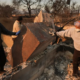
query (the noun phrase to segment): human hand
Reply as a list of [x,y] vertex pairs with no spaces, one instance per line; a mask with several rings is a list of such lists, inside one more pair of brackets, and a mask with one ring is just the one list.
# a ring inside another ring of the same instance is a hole
[[55,32],[51,31],[49,31],[49,34],[53,36],[55,35]]
[[20,34],[20,31],[19,31],[15,34],[18,35]]

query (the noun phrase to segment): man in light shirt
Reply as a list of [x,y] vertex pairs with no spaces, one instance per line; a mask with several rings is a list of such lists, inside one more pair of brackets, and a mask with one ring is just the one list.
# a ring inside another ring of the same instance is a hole
[[[17,32],[21,30],[22,26],[22,24],[21,24],[23,19],[22,16],[19,16],[16,20],[13,25],[13,29],[12,32]],[[14,39],[18,36],[12,36],[13,40],[16,40]]]
[[78,63],[80,59],[80,21],[77,21],[74,23],[75,27],[74,28],[68,29],[64,31],[61,31],[54,33],[58,36],[67,37],[71,37],[73,40],[74,44],[74,48],[73,61],[73,76],[77,76],[75,77],[79,76],[78,69],[79,63]]

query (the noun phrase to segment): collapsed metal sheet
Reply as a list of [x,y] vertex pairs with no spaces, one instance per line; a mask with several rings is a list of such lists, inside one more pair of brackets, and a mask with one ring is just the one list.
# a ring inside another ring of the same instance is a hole
[[12,47],[11,51],[10,52],[7,57],[8,60],[13,67],[14,67],[20,64],[21,63],[26,61],[30,58],[32,58],[37,55],[45,49],[46,49],[46,48],[54,38],[54,42],[55,41],[55,37],[53,37],[50,35],[49,34],[49,28],[47,27],[46,26],[44,23],[28,23],[24,25],[26,26],[22,28],[21,31],[21,32],[17,38],[15,39],[14,44]]

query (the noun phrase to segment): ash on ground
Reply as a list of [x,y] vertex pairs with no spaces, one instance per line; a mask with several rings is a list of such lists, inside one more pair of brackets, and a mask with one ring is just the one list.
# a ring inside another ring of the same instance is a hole
[[[43,72],[40,77],[39,77],[36,79],[34,80],[80,80],[80,79],[78,76],[77,78],[72,76],[73,72],[73,66],[72,62],[73,58],[73,53],[69,51],[60,51],[56,54],[56,58],[54,59],[54,63],[45,68]],[[6,63],[5,68],[5,70],[12,71],[12,68],[9,63]],[[23,68],[27,67],[25,65],[25,64],[20,68],[24,67]],[[48,47],[51,48],[51,47],[52,46]],[[80,71],[80,66],[79,69]]]
[[35,79],[36,80],[80,80],[80,79],[78,76],[77,78],[72,76],[73,72],[73,67],[72,62],[73,54],[71,52],[67,51],[65,52],[59,52],[55,59],[53,64],[46,68],[44,70],[42,74],[39,78]]

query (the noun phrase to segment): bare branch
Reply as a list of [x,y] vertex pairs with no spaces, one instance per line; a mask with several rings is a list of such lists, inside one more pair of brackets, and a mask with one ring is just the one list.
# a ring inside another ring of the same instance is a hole
[[[19,6],[20,5],[21,7],[20,3],[21,4],[24,4],[22,5],[24,8],[26,6],[27,9],[25,10],[28,10],[30,17],[31,15],[31,6],[35,4],[36,7],[38,2],[38,6],[42,0],[13,0],[13,2],[16,6],[20,7]],[[18,4],[19,4],[19,5],[16,5]]]

